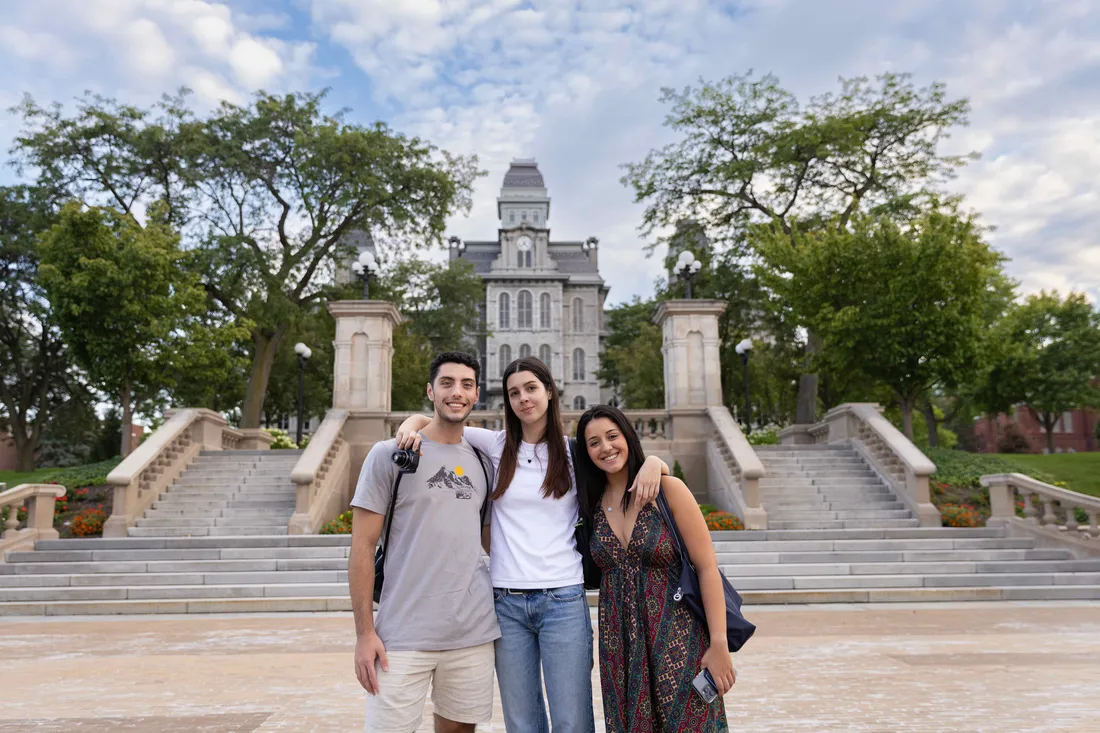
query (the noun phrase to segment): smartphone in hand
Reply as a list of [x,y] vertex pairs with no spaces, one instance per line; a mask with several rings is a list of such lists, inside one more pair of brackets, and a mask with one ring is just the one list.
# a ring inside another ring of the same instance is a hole
[[704,668],[693,680],[693,687],[698,695],[708,704],[712,703],[718,696],[718,689],[711,675],[708,670]]

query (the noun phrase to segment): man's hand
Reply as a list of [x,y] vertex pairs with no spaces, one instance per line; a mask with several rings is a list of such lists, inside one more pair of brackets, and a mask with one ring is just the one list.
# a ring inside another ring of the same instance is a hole
[[383,643],[373,630],[357,638],[355,653],[355,670],[357,678],[360,683],[369,694],[376,695],[379,691],[379,687],[376,663],[380,664],[383,671],[388,671],[388,661]]

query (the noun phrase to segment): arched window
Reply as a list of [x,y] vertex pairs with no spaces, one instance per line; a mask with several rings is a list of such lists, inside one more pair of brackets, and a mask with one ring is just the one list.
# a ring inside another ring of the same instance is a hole
[[509,222],[511,223],[515,223],[516,219],[515,215],[515,211],[511,211],[510,213],[509,211]]
[[540,328],[545,329],[552,328],[551,297],[550,293],[541,293],[540,298],[539,314],[540,316]]
[[573,403],[573,409],[578,410],[586,410],[586,401],[584,397],[579,395],[574,398]]
[[500,328],[510,328],[510,298],[508,293],[501,293],[499,297],[499,305],[498,322]]
[[552,353],[550,345],[544,344],[539,347],[539,359],[545,363],[549,368],[551,365]]
[[510,346],[505,344],[500,346],[498,356],[499,354],[499,373],[502,377],[506,369],[512,360],[511,350]]
[[519,292],[517,303],[517,328],[531,328],[533,320],[532,315],[533,301],[533,297],[530,291],[524,290]]
[[532,356],[532,351],[530,345],[526,344],[522,344],[519,349],[519,358],[524,358]]
[[584,331],[584,323],[583,300],[579,297],[573,299],[572,313],[573,323],[573,329],[575,333],[580,333]]
[[573,380],[577,381],[581,381],[585,380],[585,353],[583,349],[578,348],[573,351]]

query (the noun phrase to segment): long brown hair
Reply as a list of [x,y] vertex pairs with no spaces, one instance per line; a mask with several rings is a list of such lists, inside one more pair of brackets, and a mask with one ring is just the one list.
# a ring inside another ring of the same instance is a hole
[[505,443],[498,471],[497,486],[491,498],[495,500],[503,496],[515,475],[519,446],[522,439],[522,423],[512,409],[508,395],[508,380],[514,374],[525,371],[530,372],[544,385],[548,393],[548,401],[545,430],[538,441],[547,443],[548,461],[542,486],[543,497],[559,499],[568,493],[572,485],[572,473],[565,444],[565,438],[560,415],[560,394],[548,366],[539,359],[531,356],[518,358],[509,364],[503,373],[502,382],[505,399],[504,403],[505,421]]

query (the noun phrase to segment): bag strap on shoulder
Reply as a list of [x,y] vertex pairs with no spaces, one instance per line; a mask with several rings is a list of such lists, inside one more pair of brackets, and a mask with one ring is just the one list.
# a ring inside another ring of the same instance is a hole
[[658,509],[661,514],[664,521],[673,536],[682,563],[695,569],[688,554],[674,517],[662,490],[658,495],[656,502]]
[[387,549],[393,522],[399,486],[403,477],[404,473],[399,471],[395,481],[388,511],[385,534],[382,547],[382,554],[385,556]]

